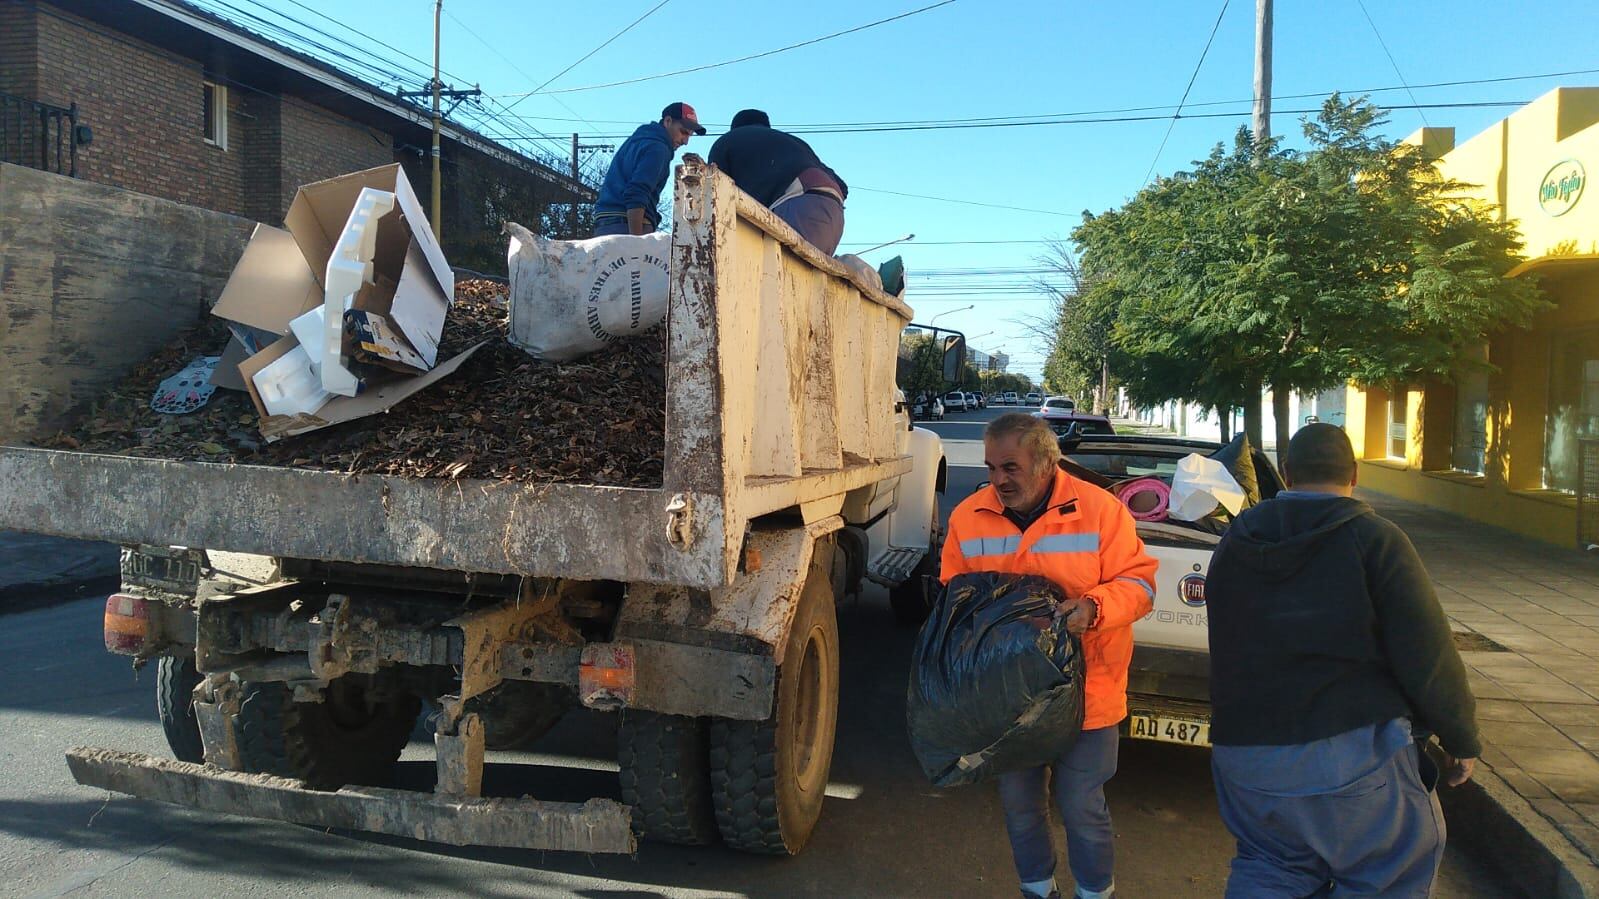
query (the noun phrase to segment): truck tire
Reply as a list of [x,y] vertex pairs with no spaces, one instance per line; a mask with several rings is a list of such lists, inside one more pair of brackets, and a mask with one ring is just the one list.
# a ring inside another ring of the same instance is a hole
[[719,835],[713,811],[709,775],[707,726],[704,719],[627,709],[623,711],[618,736],[618,758],[622,801],[633,808],[633,829],[643,838],[682,845],[704,845],[714,843]]
[[896,623],[906,627],[918,627],[927,618],[937,594],[936,580],[940,569],[940,558],[943,544],[936,503],[929,533],[930,539],[928,552],[912,571],[910,576],[900,585],[890,588],[889,596]]
[[244,683],[237,732],[240,756],[245,772],[268,773],[301,780],[312,789],[333,790],[346,784],[378,784],[387,780],[415,725],[421,702],[408,694],[367,710],[360,686],[348,678],[341,678],[330,685],[323,703],[295,703],[291,690],[281,683]]
[[718,828],[726,845],[748,852],[775,855],[796,855],[808,841],[820,815],[829,772],[837,721],[839,669],[837,621],[828,576],[831,554],[819,545],[795,614],[775,688],[773,716],[762,722],[713,718],[710,731],[710,769],[712,796]]
[[193,691],[202,679],[192,657],[181,658],[163,656],[158,659],[156,688],[157,711],[170,749],[176,759],[197,764],[203,762],[204,751],[199,728],[193,707]]
[[485,748],[492,750],[508,750],[526,748],[554,727],[576,701],[575,694],[567,687],[557,684],[511,681],[504,681],[486,695],[475,697],[468,704],[468,709],[482,715],[485,732]]

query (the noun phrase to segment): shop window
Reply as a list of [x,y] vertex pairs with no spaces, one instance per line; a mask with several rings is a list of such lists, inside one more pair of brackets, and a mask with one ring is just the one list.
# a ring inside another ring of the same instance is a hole
[[228,99],[226,86],[207,81],[203,85],[203,114],[204,138],[207,143],[226,150],[228,137],[227,120]]
[[1388,458],[1404,461],[1407,457],[1408,421],[1408,389],[1403,386],[1397,386],[1388,392]]
[[[1489,378],[1487,371],[1475,370],[1457,377],[1455,387],[1454,421],[1450,467],[1458,471],[1478,475],[1484,474],[1486,460]],[[1479,347],[1469,355],[1473,361],[1485,363],[1487,359],[1487,347]]]
[[1578,439],[1599,437],[1599,330],[1586,330],[1556,337],[1552,341],[1548,411],[1544,446],[1543,487],[1574,494],[1577,485]]

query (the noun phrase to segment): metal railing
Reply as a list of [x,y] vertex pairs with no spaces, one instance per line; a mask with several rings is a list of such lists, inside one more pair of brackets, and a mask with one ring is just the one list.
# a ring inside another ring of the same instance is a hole
[[79,135],[77,106],[61,107],[7,94],[0,93],[0,161],[77,177],[77,146],[88,142]]

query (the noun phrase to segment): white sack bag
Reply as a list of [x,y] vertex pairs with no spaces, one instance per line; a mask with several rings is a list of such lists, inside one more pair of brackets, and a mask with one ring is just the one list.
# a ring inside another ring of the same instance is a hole
[[664,322],[668,307],[670,232],[658,232],[645,236],[613,235],[578,241],[549,240],[533,234],[518,224],[508,222],[510,299],[509,341],[535,357],[551,361],[568,361],[600,350],[615,341],[640,335]]
[[1174,474],[1168,509],[1168,518],[1194,522],[1211,513],[1220,504],[1235,516],[1243,507],[1246,494],[1224,464],[1216,460],[1194,453],[1181,458]]

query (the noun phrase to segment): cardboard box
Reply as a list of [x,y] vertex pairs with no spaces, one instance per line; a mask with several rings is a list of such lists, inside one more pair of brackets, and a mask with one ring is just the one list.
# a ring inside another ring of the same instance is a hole
[[[438,343],[453,296],[453,274],[400,165],[394,164],[301,186],[291,204],[282,229],[259,224],[212,312],[225,320],[279,335],[279,339],[236,366],[261,418],[261,432],[269,440],[383,411],[454,370],[470,351],[438,365]],[[290,321],[327,301],[324,292],[330,260],[364,188],[394,193],[394,208],[378,219],[370,269],[350,308],[379,315],[432,372],[390,383],[357,396],[336,396],[302,416],[268,416],[252,379],[254,374],[299,346],[290,329]],[[230,370],[222,378],[233,383]]]

